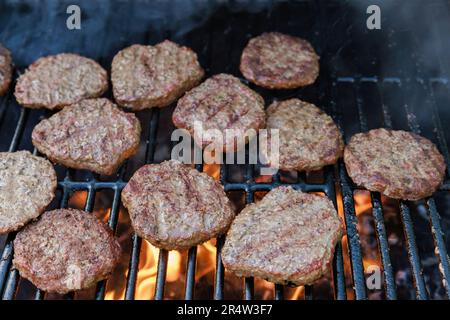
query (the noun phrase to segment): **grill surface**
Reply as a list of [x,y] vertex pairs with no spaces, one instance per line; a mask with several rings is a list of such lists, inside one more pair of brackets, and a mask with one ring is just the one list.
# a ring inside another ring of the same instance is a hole
[[[321,72],[317,83],[304,89],[285,91],[270,91],[251,86],[265,97],[266,102],[295,96],[319,105],[339,123],[347,142],[354,133],[381,127],[410,130],[421,134],[435,142],[445,157],[446,165],[450,166],[448,144],[450,132],[445,126],[450,120],[449,60],[444,58],[450,50],[447,32],[450,28],[449,2],[441,1],[399,3],[382,6],[382,30],[368,31],[365,24],[367,5],[356,5],[352,2],[298,1],[293,2],[263,1],[253,4],[208,5],[206,1],[178,1],[175,5],[162,1],[154,3],[145,1],[79,2],[82,10],[82,30],[68,31],[65,26],[67,5],[77,2],[27,2],[5,1],[0,4],[0,41],[12,50],[18,73],[39,56],[61,52],[76,52],[95,59],[108,69],[114,54],[120,49],[134,43],[156,43],[168,38],[194,48],[209,76],[223,71],[239,76],[238,66],[240,54],[248,39],[265,31],[275,30],[303,37],[311,41],[321,57]],[[377,193],[370,194],[378,255],[381,259],[383,286],[380,292],[382,298],[447,298],[450,294],[450,269],[448,256],[450,225],[450,181],[447,173],[445,182],[433,198],[416,203],[397,201],[408,261],[406,284],[400,283],[396,276],[399,267],[395,262],[399,253],[392,250],[384,197]],[[332,286],[335,299],[372,297],[366,285],[367,271],[361,237],[361,222],[358,218],[354,194],[358,189],[348,177],[343,162],[319,172],[319,183],[309,175],[299,174],[295,181],[281,173],[276,175],[268,182],[260,182],[255,165],[223,165],[220,169],[220,179],[227,192],[243,191],[247,203],[253,202],[259,193],[287,183],[306,192],[323,192],[344,212],[347,236],[337,248],[333,263]],[[120,192],[133,172],[144,163],[159,162],[170,157],[170,132],[174,129],[170,121],[171,108],[138,112],[143,128],[140,152],[123,165],[117,175],[106,178],[57,166],[59,180],[57,200],[53,207],[66,207],[75,190],[87,190],[85,210],[92,211],[99,191],[108,190],[112,193],[108,224],[115,232],[118,225],[120,208]],[[38,121],[52,113],[42,110],[26,110],[17,105],[10,89],[10,94],[0,100],[0,151],[33,150],[30,131]],[[14,234],[9,234],[3,241],[3,251],[0,263],[0,290],[3,299],[14,299],[21,282],[17,271],[11,267]],[[125,299],[134,299],[142,240],[133,234],[126,284]],[[218,238],[213,299],[225,299],[225,273],[220,255],[224,239]],[[184,298],[194,299],[197,247],[188,251]],[[160,249],[154,298],[163,300],[168,266],[168,252]],[[255,298],[253,279],[247,278],[244,284],[243,299]],[[95,299],[105,298],[106,284],[104,280],[96,288]],[[284,286],[274,285],[274,299],[283,299]],[[313,286],[304,289],[304,299],[316,298]],[[35,299],[45,299],[45,293],[35,289]],[[346,272],[345,261],[350,260],[350,272]],[[239,180],[233,177],[236,170],[243,177]],[[438,261],[430,267],[429,260]]]

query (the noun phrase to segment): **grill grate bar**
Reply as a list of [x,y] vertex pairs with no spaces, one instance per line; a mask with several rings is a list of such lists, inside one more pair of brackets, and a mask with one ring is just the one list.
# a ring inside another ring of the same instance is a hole
[[[333,280],[335,299],[342,300],[346,298],[345,285],[345,275],[343,263],[342,248],[341,242],[338,242],[335,249],[335,253],[333,259]],[[324,170],[326,170],[326,174],[325,178],[328,188],[324,191],[328,198],[332,201],[335,208],[337,211],[337,201],[334,180],[334,166],[329,166]]]
[[349,184],[349,179],[345,170],[343,163],[340,163],[340,178],[341,188],[343,196],[343,200],[348,241],[352,267],[356,298],[358,299],[366,299],[367,295],[365,285],[364,271],[362,262],[361,245],[359,235],[357,229],[357,225],[358,223],[355,211],[355,206],[353,197],[353,193]]
[[403,202],[401,202],[400,207],[401,216],[403,223],[404,227],[405,235],[407,242],[408,255],[412,269],[413,275],[413,279],[416,287],[416,291],[417,297],[421,300],[427,299],[427,293],[423,276],[421,266],[420,260],[414,234],[413,226],[408,206]]
[[196,268],[197,248],[197,246],[193,246],[195,247],[190,248],[188,254],[187,270],[186,275],[185,297],[186,300],[192,300],[194,295],[195,272]]
[[45,296],[45,292],[39,289],[37,289],[35,295],[34,299],[37,300],[43,300]]
[[437,210],[436,205],[434,199],[430,198],[427,202],[430,214],[430,218],[432,226],[432,230],[435,241],[435,245],[437,246],[440,260],[441,264],[439,269],[443,278],[443,283],[448,297],[450,297],[450,285],[448,280],[450,279],[450,273],[449,258],[446,247],[442,229],[440,221],[440,216]]
[[17,269],[13,269],[9,272],[2,298],[4,300],[13,300],[17,289],[17,284],[19,279],[19,275]]
[[221,251],[225,240],[225,236],[220,236],[222,237],[217,238],[216,245],[216,269],[215,273],[214,290],[214,299],[217,300],[222,300],[223,298],[224,280],[224,274],[225,272],[221,257]]
[[284,286],[277,284],[274,285],[275,295],[275,300],[283,300],[284,298]]
[[130,259],[129,268],[126,287],[125,296],[125,300],[130,300],[134,299],[138,269],[139,261],[139,257],[141,246],[141,238],[135,234],[132,237],[132,249]]
[[384,220],[381,198],[379,193],[372,193],[372,213],[375,220],[378,244],[380,248],[384,275],[385,279],[386,299],[393,300],[397,298],[395,287],[395,283],[391,261],[389,253],[389,247]]
[[[108,226],[109,226],[115,235],[116,231],[118,221],[119,213],[120,197],[120,193],[121,189],[117,188],[114,189],[114,194],[109,216],[108,221]],[[97,284],[96,295],[96,300],[103,300],[105,296],[106,286],[107,280],[103,280]],[[120,176],[122,179],[124,171],[126,170],[122,170]],[[122,167],[126,167],[126,163],[125,165]]]
[[245,293],[244,291],[245,297],[244,295],[245,300],[252,300],[254,296],[254,278],[252,277],[248,277],[244,279],[245,285]]
[[304,292],[305,300],[313,300],[313,286],[311,285],[305,285],[304,288]]
[[154,299],[157,300],[162,300],[164,297],[165,282],[166,278],[167,270],[168,255],[168,251],[164,249],[160,249],[159,252],[158,264],[157,271],[156,283]]

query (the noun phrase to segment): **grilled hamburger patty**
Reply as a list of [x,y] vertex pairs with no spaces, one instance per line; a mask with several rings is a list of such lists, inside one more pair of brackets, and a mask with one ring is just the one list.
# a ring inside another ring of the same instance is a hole
[[397,199],[416,200],[432,195],[442,182],[444,178],[446,166],[443,157],[433,143],[427,139],[411,132],[390,130],[380,128],[364,133],[358,133],[352,137],[344,152],[344,160],[349,175],[355,183],[371,191],[379,192],[389,197]]
[[271,104],[267,110],[267,129],[279,129],[280,152],[279,155],[279,167],[284,170],[312,171],[320,169],[324,166],[334,164],[342,156],[344,145],[341,135],[338,128],[331,117],[326,114],[314,105],[297,99],[291,99],[280,102],[275,102]]
[[57,184],[57,179],[55,171],[51,163],[45,159],[34,155],[27,151],[20,151],[16,152],[0,152],[0,234],[6,233],[12,231],[17,230],[41,214],[54,197]]
[[84,211],[72,209],[59,209],[46,212],[36,221],[28,225],[18,233],[14,242],[14,267],[18,269],[21,276],[31,281],[36,287],[47,292],[53,292],[64,294],[71,291],[89,288],[97,282],[110,276],[119,260],[121,251],[120,246],[112,234],[111,230],[92,214]]
[[32,133],[32,140],[37,149],[53,161],[72,168],[90,170],[100,174],[109,175],[113,174],[124,160],[136,153],[139,146],[141,127],[139,121],[134,114],[125,112],[121,110],[107,99],[103,98],[88,99],[67,107],[47,119],[41,121],[34,129]]
[[314,83],[319,73],[319,57],[315,52],[310,43],[306,40],[276,32],[269,32],[251,39],[243,51],[241,58],[240,69],[245,78],[257,85],[271,89],[284,89],[295,88],[308,85]]
[[204,76],[204,72],[197,59],[197,55],[189,48],[180,46],[168,40],[166,40],[154,46],[133,45],[117,53],[112,62],[111,77],[115,99],[119,105],[136,110],[154,107],[164,107],[172,103],[186,91],[198,84]]
[[[212,143],[217,143],[213,136],[207,135],[205,131],[202,138],[194,129],[195,122],[202,123],[203,130],[217,129],[223,134],[223,147],[224,151],[234,151],[241,147],[236,138],[243,137],[245,132],[250,129],[258,130],[265,127],[264,99],[261,96],[246,86],[237,78],[231,75],[225,74],[218,74],[208,79],[200,85],[185,94],[178,102],[172,117],[175,126],[188,130],[198,145],[204,147]],[[234,129],[237,134],[225,136],[225,129]],[[247,142],[256,135],[251,134],[244,142]]]
[[141,167],[132,177],[122,192],[122,200],[130,215],[132,225],[137,234],[144,238],[157,247],[169,250],[176,249],[186,249],[224,233],[228,228],[234,216],[234,212],[222,186],[216,181],[205,173],[201,173],[175,160],[171,160],[158,164],[152,164]]
[[222,261],[227,269],[239,276],[263,278],[275,283],[282,284],[308,285],[319,279],[329,271],[335,246],[341,238],[343,231],[342,224],[332,203],[328,198],[295,190],[290,187],[281,186],[272,190],[259,202],[248,205],[236,217],[228,231],[226,241],[222,250]]
[[9,50],[4,47],[0,44],[0,96],[4,95],[7,91],[11,82],[12,76],[12,58],[10,53]]
[[87,98],[95,98],[100,96],[107,90],[108,86],[107,72],[97,63],[91,59],[74,54],[66,53],[40,58],[29,66],[25,73],[18,78],[15,90],[15,95],[18,103],[26,107],[33,108],[38,108],[59,109]]

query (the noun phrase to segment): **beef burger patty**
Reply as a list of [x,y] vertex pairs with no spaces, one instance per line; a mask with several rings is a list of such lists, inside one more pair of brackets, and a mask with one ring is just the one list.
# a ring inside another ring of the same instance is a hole
[[446,167],[443,157],[433,143],[427,139],[411,132],[391,130],[380,128],[364,133],[358,133],[352,137],[344,152],[344,160],[349,175],[355,183],[371,191],[379,192],[389,197],[397,199],[416,200],[432,195],[443,181]]
[[315,52],[310,43],[306,40],[276,32],[269,32],[251,39],[243,51],[241,58],[240,69],[245,78],[254,83],[260,86],[271,89],[287,89],[296,88],[314,83],[319,73],[319,57]]
[[227,269],[239,276],[248,277],[259,277],[275,283],[282,284],[309,285],[316,281],[329,272],[335,246],[341,238],[343,231],[342,224],[332,203],[327,197],[297,191],[290,187],[281,186],[272,190],[259,202],[248,205],[237,215],[228,232],[222,252],[222,261]]
[[112,63],[111,76],[113,91],[115,99],[119,105],[134,110],[140,110],[146,108],[168,106],[185,92],[199,83],[204,76],[204,72],[197,59],[197,55],[189,48],[180,46],[168,40],[166,40],[154,46],[133,45],[120,51],[114,58]]
[[343,155],[344,144],[339,130],[333,119],[313,104],[302,101],[298,99],[290,99],[284,101],[272,103],[267,110],[267,129],[269,129],[269,135],[271,129],[278,129],[280,146],[279,153],[279,167],[283,170],[309,171],[318,170],[327,165],[334,164]]
[[[218,74],[208,79],[200,85],[185,94],[178,102],[172,117],[173,123],[179,128],[186,129],[193,137],[195,142],[201,147],[205,147],[213,143],[220,143],[224,151],[235,151],[244,145],[239,143],[238,138],[243,137],[247,130],[254,128],[255,132],[251,132],[243,142],[247,142],[255,136],[258,129],[264,128],[265,124],[264,101],[262,97],[246,86],[237,78],[231,75],[225,74]],[[223,135],[223,139],[219,141],[213,136],[209,135],[206,130],[217,130]],[[196,122],[201,124],[203,129],[203,135],[199,137],[198,130],[194,129]],[[226,135],[226,129],[234,129],[235,135]]]
[[88,58],[80,56],[76,54],[64,53],[40,58],[29,66],[25,73],[18,78],[15,90],[15,96],[19,104],[31,108],[37,108],[60,109],[68,105],[76,103],[83,99],[100,97],[107,90],[108,86],[107,72],[96,62]]
[[99,281],[105,279],[110,276],[119,260],[121,251],[119,244],[108,227],[91,213],[73,209],[59,209],[46,212],[36,221],[28,225],[18,233],[14,242],[14,267],[18,269],[21,276],[27,279],[40,289],[49,292],[64,294],[71,291],[89,288]]
[[52,165],[48,160],[34,155],[27,151],[20,151],[16,152],[0,152],[0,234],[7,233],[11,231],[17,230],[30,221],[38,217],[50,203],[54,197],[57,184],[57,179],[55,171]]
[[176,249],[186,249],[206,241],[226,232],[234,216],[234,212],[222,186],[216,181],[205,173],[201,173],[175,160],[170,160],[162,163],[145,165],[134,174],[122,192],[122,200],[130,215],[132,225],[138,235],[144,238],[157,247],[169,250]]
[[41,121],[34,129],[32,133],[32,140],[37,149],[53,161],[72,168],[90,170],[100,174],[109,175],[113,174],[124,160],[136,153],[139,146],[141,127],[139,121],[134,114],[124,112],[106,98],[88,99],[67,107],[47,119]]

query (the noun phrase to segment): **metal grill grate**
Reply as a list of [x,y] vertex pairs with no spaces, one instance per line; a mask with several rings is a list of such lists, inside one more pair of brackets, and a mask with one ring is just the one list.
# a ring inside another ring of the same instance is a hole
[[[277,30],[302,36],[311,40],[321,56],[321,73],[318,83],[310,88],[285,92],[271,92],[255,87],[265,98],[266,102],[294,96],[314,102],[334,117],[343,131],[346,141],[355,133],[382,126],[397,129],[404,129],[423,134],[436,142],[449,168],[448,133],[441,118],[442,105],[450,101],[450,91],[445,62],[441,62],[440,72],[430,72],[418,53],[411,63],[418,69],[416,74],[407,73],[409,64],[399,63],[398,69],[389,70],[398,76],[383,72],[378,76],[363,77],[359,73],[378,75],[382,57],[369,55],[358,41],[359,32],[349,31],[361,22],[353,14],[356,9],[348,4],[298,1],[291,3],[272,1],[251,13],[241,11],[241,7],[222,7],[214,9],[211,17],[190,31],[179,34],[168,26],[162,30],[136,31],[121,14],[142,22],[143,17],[138,12],[152,13],[152,9],[147,1],[130,4],[118,2],[106,8],[104,25],[97,26],[89,17],[97,8],[84,2],[80,6],[88,12],[88,28],[110,30],[123,18],[125,22],[118,31],[122,38],[109,34],[99,43],[90,44],[88,34],[80,33],[69,43],[67,30],[57,31],[55,36],[50,33],[51,26],[64,18],[64,12],[51,14],[37,29],[48,42],[59,41],[49,52],[76,51],[95,57],[105,66],[109,66],[112,57],[117,50],[132,43],[154,43],[168,37],[195,48],[208,75],[223,72],[239,75],[237,68],[240,52],[250,36],[269,30]],[[343,162],[327,167],[323,173],[323,183],[311,183],[301,174],[296,183],[289,183],[304,192],[324,192],[338,208],[342,203],[347,233],[347,244],[338,244],[333,262],[332,285],[335,299],[345,299],[350,295],[358,299],[368,298],[365,269],[354,195],[357,188],[348,177]],[[399,208],[415,294],[418,299],[433,298],[421,257],[421,251],[414,222],[417,207],[424,208],[430,225],[436,254],[438,259],[441,284],[446,296],[450,297],[450,267],[444,233],[449,231],[443,225],[435,197],[417,203],[399,202]],[[87,191],[85,210],[92,212],[97,191],[110,189],[113,193],[108,224],[115,232],[118,224],[121,192],[130,173],[126,162],[112,181],[93,175],[82,181],[73,178],[76,172],[67,169],[64,177],[58,181],[58,189],[61,193],[59,207],[67,207],[70,196],[77,190]],[[24,109],[17,105],[11,93],[0,101],[0,128],[5,145],[4,151],[31,148],[30,131],[39,118],[50,116],[48,112]],[[385,217],[383,198],[379,193],[370,193],[371,205],[383,275],[385,299],[398,298],[396,280]],[[7,7],[14,12],[3,27],[0,41],[10,45],[19,62],[19,70],[45,52],[25,52],[21,43],[36,49],[35,38],[24,28],[18,27],[11,19],[27,16],[19,8]],[[226,191],[244,191],[246,203],[254,202],[256,192],[267,191],[286,182],[281,174],[274,175],[271,182],[257,182],[253,164],[244,167],[244,182],[234,182],[229,177],[231,166],[225,165],[220,167],[220,180]],[[11,267],[14,234],[10,234],[5,241],[0,266],[0,291],[3,299],[14,299],[19,283],[19,273]],[[152,163],[161,144],[161,110],[155,109],[145,113],[143,122],[145,147],[141,163]],[[133,235],[124,299],[134,299],[142,239]],[[419,36],[410,30],[406,33],[392,25],[390,31],[375,34],[379,46],[384,41],[400,48],[405,37],[416,44]],[[224,289],[225,273],[220,254],[224,240],[221,236],[216,243],[217,249],[213,298],[226,299]],[[197,247],[188,251],[184,298],[195,299],[195,277],[197,258]],[[160,249],[154,298],[163,300],[168,266],[168,252]],[[254,279],[248,277],[244,282],[243,299],[254,299]],[[449,12],[447,4],[437,4],[426,11],[434,16]],[[106,280],[97,285],[95,299],[105,298]],[[284,286],[274,285],[274,299],[284,299]],[[352,66],[342,66],[342,58],[349,54],[355,60]],[[314,288],[308,285],[304,291],[305,299],[314,299]],[[23,42],[16,40],[14,33],[19,31],[28,32]],[[448,177],[439,192],[449,193],[450,185]],[[160,15],[150,15],[153,23],[168,20]],[[345,263],[347,246],[351,273],[346,273]],[[39,10],[33,7],[29,20],[36,21]],[[45,292],[36,289],[35,299],[45,299]],[[172,12],[168,5],[158,4],[163,12]],[[440,26],[433,26],[437,36],[441,36]],[[51,12],[51,0],[46,7]],[[198,164],[197,169],[202,170],[203,166]],[[361,10],[361,20],[365,17]],[[368,37],[366,30],[362,35]]]

